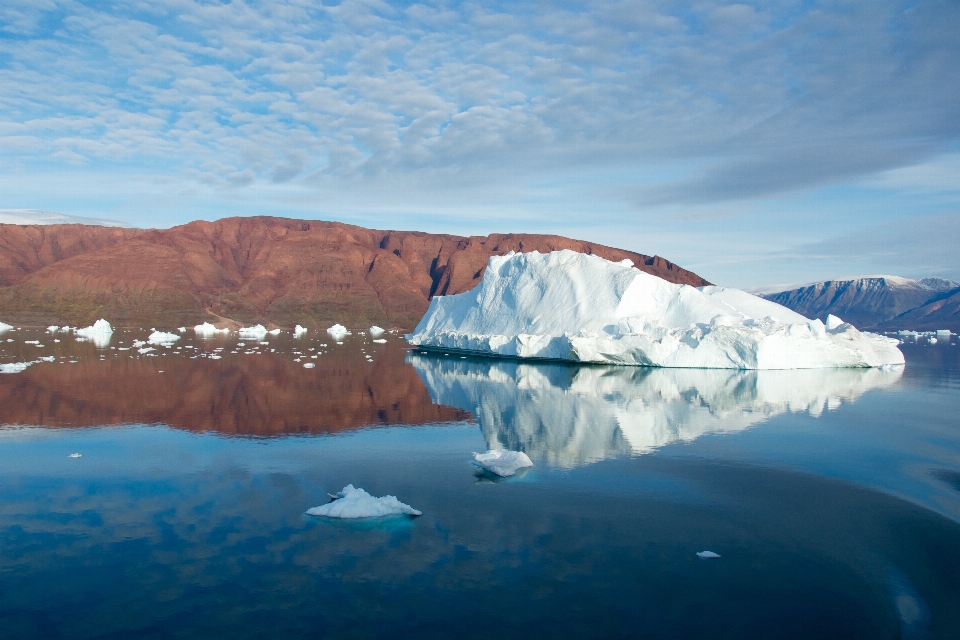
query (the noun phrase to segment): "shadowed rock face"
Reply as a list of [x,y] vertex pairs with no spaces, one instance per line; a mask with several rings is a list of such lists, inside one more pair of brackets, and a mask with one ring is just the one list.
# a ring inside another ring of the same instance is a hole
[[[263,436],[332,433],[369,426],[436,423],[471,419],[468,411],[434,404],[416,372],[403,362],[407,350],[397,343],[379,350],[375,362],[366,362],[357,347],[339,347],[315,360],[316,368],[307,370],[289,357],[266,353],[251,356],[225,355],[222,360],[190,359],[185,355],[137,359],[114,357],[117,352],[95,351],[91,345],[63,344],[73,353],[80,354],[77,364],[43,363],[16,375],[0,376],[0,424],[70,427],[155,423],[195,432],[211,431],[229,435]],[[97,360],[97,353],[106,353],[111,359]]]
[[23,324],[87,324],[102,316],[117,325],[190,324],[211,320],[211,313],[243,323],[263,322],[282,326],[326,326],[330,323],[374,323],[408,329],[416,325],[434,295],[449,295],[469,290],[480,281],[489,256],[507,253],[569,249],[618,261],[629,258],[642,270],[672,282],[701,286],[708,281],[663,259],[558,236],[527,234],[500,234],[469,238],[413,232],[379,231],[337,223],[256,217],[224,219],[216,222],[196,222],[166,230],[136,230],[74,225],[24,226],[0,224],[0,319]]

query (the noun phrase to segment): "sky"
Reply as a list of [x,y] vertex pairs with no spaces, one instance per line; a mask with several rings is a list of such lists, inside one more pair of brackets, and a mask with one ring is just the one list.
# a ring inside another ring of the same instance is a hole
[[663,256],[719,284],[747,288],[871,274],[960,278],[960,2],[837,1],[695,2],[459,2],[150,0],[146,1],[3,0],[0,4],[0,209],[36,209],[158,228],[237,215],[265,215],[339,221],[370,227],[473,235],[512,232],[559,234]]

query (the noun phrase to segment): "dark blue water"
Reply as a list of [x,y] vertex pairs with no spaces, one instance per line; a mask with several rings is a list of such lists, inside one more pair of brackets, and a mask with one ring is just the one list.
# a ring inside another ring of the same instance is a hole
[[[904,370],[805,372],[686,372],[526,364],[407,352],[396,338],[381,346],[358,336],[324,349],[312,370],[291,363],[297,343],[277,338],[273,353],[190,360],[171,351],[152,359],[78,345],[60,359],[0,378],[0,424],[0,525],[0,636],[7,638],[591,637],[718,638],[958,638],[960,626],[960,346],[907,344]],[[422,517],[343,523],[302,515],[349,482],[376,495],[391,494],[424,512]],[[497,483],[469,465],[472,452],[496,446],[526,450],[536,465],[526,473]],[[152,423],[97,426],[119,421],[111,405],[135,417],[129,382],[137,380]],[[262,436],[281,418],[288,435],[300,424],[306,435]],[[180,392],[176,403],[149,397],[151,380],[165,393]],[[180,379],[215,380],[209,387],[159,380],[170,374]],[[260,389],[270,406],[243,413]],[[388,380],[406,380],[403,391],[388,392]],[[721,554],[717,561],[696,558],[703,549]],[[124,394],[106,391],[111,374]],[[401,409],[420,423],[404,424]],[[99,393],[83,385],[95,376]],[[196,423],[205,405],[210,419]]]

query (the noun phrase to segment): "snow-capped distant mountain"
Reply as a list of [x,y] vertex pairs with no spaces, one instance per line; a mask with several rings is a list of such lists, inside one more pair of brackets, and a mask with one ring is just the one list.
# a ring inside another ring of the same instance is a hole
[[0,209],[0,224],[33,225],[78,224],[119,227],[132,227],[132,225],[120,221],[68,215],[50,211],[31,209]]
[[[958,292],[960,283],[940,278],[926,278],[919,280],[884,275],[820,282],[785,291],[759,294],[764,297],[810,318],[823,318],[828,314],[833,314],[860,328],[886,328],[925,329],[930,327],[918,326],[927,322],[945,322],[947,318],[927,318],[921,322],[921,318],[905,317],[912,311]],[[912,326],[900,326],[894,320],[901,316]],[[934,328],[952,328],[956,323],[956,319],[949,324]]]

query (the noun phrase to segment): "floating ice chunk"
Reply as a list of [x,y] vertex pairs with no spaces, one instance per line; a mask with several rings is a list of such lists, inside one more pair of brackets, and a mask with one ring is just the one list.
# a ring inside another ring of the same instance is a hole
[[39,345],[39,341],[37,340],[26,340],[25,339],[24,344],[30,344]]
[[340,341],[347,335],[350,333],[344,326],[339,324],[335,324],[327,329],[328,334],[330,334],[335,340]]
[[158,331],[155,331],[149,335],[147,343],[152,344],[170,345],[180,339],[180,335]]
[[78,453],[72,453],[67,456],[70,458],[74,458],[74,459],[83,457],[82,456],[82,454]]
[[179,327],[178,330],[179,333],[185,333],[187,330],[187,328],[185,327]]
[[935,332],[938,337],[949,337],[951,334],[950,330],[942,329],[940,329]]
[[13,326],[2,322],[0,322],[0,334],[9,331],[13,329]]
[[369,333],[371,337],[376,338],[380,336],[385,333],[385,330],[378,326],[374,325],[369,328]]
[[628,365],[687,368],[770,369],[871,367],[905,362],[895,339],[860,331],[830,316],[822,336],[812,320],[775,303],[735,289],[715,286],[693,287],[671,283],[639,270],[593,256],[566,250],[544,254],[535,252],[491,257],[480,285],[465,293],[434,297],[422,321],[407,339],[413,345],[443,352],[460,351],[515,358],[534,358]]
[[306,511],[308,515],[350,519],[387,516],[392,515],[404,515],[419,516],[423,513],[401,502],[395,496],[374,497],[362,489],[349,484],[334,496],[334,500],[327,504],[312,508]]
[[716,559],[721,557],[720,555],[715,553],[711,551],[702,551],[695,554],[702,559]]
[[19,373],[25,370],[33,362],[17,362],[15,363],[0,364],[0,374],[8,374]]
[[828,331],[834,331],[841,326],[844,322],[838,317],[831,314],[828,314],[825,325]]
[[271,335],[278,335],[281,333],[281,329],[278,328],[267,332]]
[[139,354],[147,354],[147,353],[155,351],[155,347],[146,347],[138,349]]
[[315,363],[311,363],[307,362],[309,363],[304,363],[303,366],[305,368],[313,368],[316,366]]
[[212,355],[208,356],[210,360],[211,359],[222,359],[222,356],[213,354],[215,355]]
[[307,333],[308,329],[298,324],[295,327],[294,332],[294,336],[300,336]]
[[238,332],[241,338],[258,339],[265,337],[268,333],[267,329],[262,325],[259,324],[252,327],[247,327],[241,328]]
[[532,462],[526,453],[522,452],[499,449],[494,449],[481,454],[477,452],[473,454],[475,461],[486,470],[502,477],[507,477],[512,476],[520,469],[534,466]]
[[46,328],[47,331],[51,333],[55,333],[59,330],[59,326],[55,325],[51,325]]
[[91,326],[86,328],[76,329],[75,333],[78,337],[92,341],[98,347],[102,348],[108,346],[113,333],[113,330],[109,322],[104,319],[100,319]]
[[217,329],[215,325],[206,322],[199,325],[195,325],[194,328],[195,333],[199,336],[205,338],[213,337],[219,334],[229,334],[229,328]]
[[371,341],[375,343],[383,344],[387,343],[387,340],[385,339],[379,338],[381,339],[375,339]]

